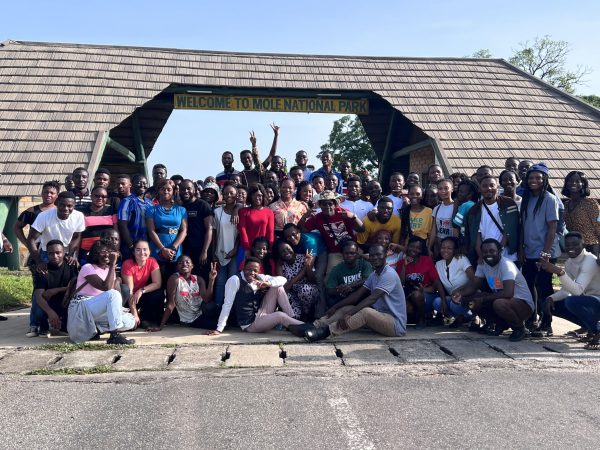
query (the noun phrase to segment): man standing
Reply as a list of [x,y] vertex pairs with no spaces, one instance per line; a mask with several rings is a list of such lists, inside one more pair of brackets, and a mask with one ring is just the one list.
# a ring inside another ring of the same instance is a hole
[[323,317],[314,322],[314,328],[308,328],[305,332],[305,339],[312,342],[324,339],[330,335],[338,336],[365,326],[380,334],[387,336],[403,336],[406,331],[406,324],[407,318],[405,297],[399,276],[393,268],[386,264],[386,252],[382,245],[372,245],[369,250],[369,259],[374,270],[361,287],[347,298],[332,306]]
[[494,176],[489,175],[481,178],[480,187],[482,199],[469,210],[465,222],[465,230],[466,248],[470,249],[469,258],[474,265],[476,261],[482,261],[481,256],[480,243],[487,239],[495,239],[503,246],[503,255],[513,262],[517,262],[517,253],[520,241],[519,212],[516,203],[510,198],[498,195],[498,182]]
[[132,249],[135,242],[141,239],[148,240],[145,217],[146,209],[153,204],[150,199],[145,196],[147,189],[147,180],[145,176],[136,174],[133,178],[133,193],[121,201],[117,215],[119,232],[121,237],[121,252],[123,260],[128,259],[133,257]]
[[116,192],[112,192],[110,195],[110,204],[113,208],[114,211],[118,211],[120,203],[123,199],[131,195],[131,180],[129,175],[125,174],[119,174],[116,178]]
[[216,182],[222,189],[225,183],[225,182],[231,180],[231,177],[236,174],[239,174],[239,172],[233,168],[234,158],[234,154],[230,151],[225,151],[222,155],[222,159],[223,171],[217,174],[216,178]]
[[600,271],[598,267],[596,257],[585,249],[583,237],[579,232],[570,232],[565,235],[565,248],[568,258],[563,269],[545,259],[540,259],[540,268],[549,273],[557,275],[561,284],[561,289],[546,298],[544,304],[544,313],[542,317],[542,322],[539,329],[532,332],[533,337],[553,336],[553,331],[551,325],[553,315],[564,318],[578,325],[592,333],[598,333],[598,319],[590,316],[590,305],[594,305],[597,310],[600,306]]
[[364,220],[364,217],[373,209],[373,205],[369,202],[361,199],[361,190],[362,190],[360,177],[351,177],[348,181],[347,193],[346,198],[340,205],[343,208],[357,215],[360,220]]
[[[39,331],[32,326],[26,336],[30,337],[37,335],[46,337],[50,335],[49,329],[49,325],[54,329],[61,330],[66,332],[67,318],[67,311],[63,305],[63,298],[66,292],[69,282],[77,277],[77,267],[66,264],[64,260],[65,256],[63,243],[58,240],[52,240],[47,243],[47,252],[48,258],[47,273],[43,273],[35,272],[33,281],[35,301],[37,305],[36,311],[35,322],[39,324]],[[32,306],[32,312],[35,310]]]
[[358,252],[358,246],[353,240],[348,240],[341,245],[343,258],[343,262],[335,266],[328,275],[326,287],[328,296],[327,301],[327,307],[329,308],[338,302],[344,299],[362,286],[367,278],[372,272],[372,268],[369,262],[362,258]]
[[342,195],[346,195],[347,191],[347,187],[349,180],[351,177],[355,177],[356,175],[352,173],[351,163],[348,161],[343,161],[340,166],[340,172],[342,179],[340,183],[342,184]]
[[343,180],[341,174],[333,169],[333,154],[329,151],[324,151],[321,156],[321,159],[323,166],[312,173],[310,177],[311,182],[315,177],[320,176],[325,180],[327,180],[329,174],[334,174],[338,180],[337,193],[340,194],[342,193]]
[[400,217],[400,210],[405,203],[404,192],[403,193],[404,183],[404,176],[399,172],[394,172],[391,176],[389,181],[390,195],[387,197],[392,200],[393,204],[393,214]]
[[257,144],[257,140],[254,131],[250,132],[250,141],[252,146],[252,150],[243,150],[240,154],[240,161],[242,162],[244,169],[240,172],[241,184],[248,187],[254,184],[262,183],[265,169],[269,166],[273,157],[275,156],[277,147],[279,127],[272,123],[271,127],[274,133],[273,143],[269,155],[262,164],[259,159]]
[[306,150],[300,150],[296,152],[295,160],[296,164],[303,172],[303,179],[307,181],[311,181],[311,175],[313,172],[313,170],[307,166],[308,158]]
[[214,215],[213,211],[209,204],[203,200],[196,197],[194,184],[192,180],[186,179],[180,184],[180,194],[182,205],[187,210],[188,222],[187,235],[182,244],[183,248],[183,253],[191,258],[194,266],[194,274],[208,275],[208,268],[206,264],[208,260],[208,251],[212,242],[213,219]]
[[74,187],[71,191],[74,195],[75,201],[75,209],[79,210],[84,209],[87,205],[91,204],[91,193],[88,187],[89,175],[88,171],[84,167],[79,167],[74,170],[72,176]]
[[375,180],[370,180],[367,185],[367,189],[369,197],[370,202],[372,203],[373,207],[376,207],[379,201],[382,197],[382,188],[379,182]]
[[111,173],[108,169],[104,168],[98,168],[94,175],[93,187],[102,187],[108,191],[110,184]]
[[296,187],[303,181],[305,180],[303,170],[298,166],[294,166],[290,168],[289,173],[289,177],[293,180]]
[[[63,191],[57,196],[56,207],[40,213],[35,220],[30,229],[27,241],[27,246],[37,271],[44,273],[48,271],[46,265],[48,261],[47,250],[47,243],[53,240],[60,240],[67,249],[65,259],[68,265],[76,265],[81,239],[81,234],[85,229],[84,214],[75,210],[75,195],[69,191]],[[36,242],[39,237],[40,241],[39,251]]]
[[152,171],[153,183],[151,187],[147,188],[146,193],[145,192],[146,197],[152,201],[157,197],[158,193],[157,187],[159,180],[167,178],[167,169],[165,165],[159,163],[154,165]]

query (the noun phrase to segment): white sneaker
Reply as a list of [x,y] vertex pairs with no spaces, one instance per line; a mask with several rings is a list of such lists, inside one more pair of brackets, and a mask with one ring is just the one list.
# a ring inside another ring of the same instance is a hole
[[51,334],[50,330],[39,330],[38,335],[39,337],[48,338],[52,335]]
[[33,326],[31,326],[26,334],[26,337],[37,337],[38,335],[38,328]]

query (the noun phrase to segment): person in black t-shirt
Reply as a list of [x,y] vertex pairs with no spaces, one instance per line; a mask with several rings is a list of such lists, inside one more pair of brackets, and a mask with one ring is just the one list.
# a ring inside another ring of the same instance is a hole
[[183,243],[183,253],[191,258],[194,265],[194,273],[198,275],[208,274],[207,267],[207,262],[210,261],[209,256],[209,249],[212,241],[213,219],[214,214],[212,209],[206,201],[197,198],[195,194],[195,187],[192,180],[186,179],[180,185],[180,197],[182,202],[182,206],[186,209],[188,217],[188,226],[186,238]]
[[59,329],[66,332],[67,318],[67,311],[63,304],[63,300],[69,281],[77,277],[77,267],[66,264],[64,260],[64,247],[61,241],[57,240],[51,240],[47,245],[48,261],[46,274],[38,273],[34,273],[34,294],[38,306],[37,321],[39,324],[39,336],[49,336],[49,325],[55,329]]

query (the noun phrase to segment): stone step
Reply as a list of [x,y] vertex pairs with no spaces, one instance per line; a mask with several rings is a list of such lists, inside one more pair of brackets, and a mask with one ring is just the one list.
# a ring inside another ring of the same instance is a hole
[[119,350],[92,350],[88,351],[84,350],[79,350],[77,351],[63,353],[61,359],[50,367],[53,369],[90,369],[99,366],[108,366],[112,365],[115,359],[119,354]]
[[222,363],[222,359],[226,352],[228,346],[222,345],[217,345],[213,346],[198,346],[177,348],[174,354],[175,357],[169,367],[169,369],[178,370],[186,370],[212,368],[219,367]]
[[342,358],[346,366],[374,365],[393,364],[397,364],[401,362],[401,360],[390,352],[390,347],[384,343],[340,343],[335,346],[342,354]]
[[230,356],[225,362],[225,367],[282,367],[284,362],[280,355],[281,350],[279,346],[274,344],[259,344],[255,345],[233,345],[228,348]]
[[511,342],[507,337],[488,338],[483,341],[490,346],[497,349],[515,360],[541,360],[541,361],[560,358],[559,354],[545,349],[542,345],[530,340],[524,340],[517,342]]
[[0,360],[0,373],[27,373],[37,369],[42,369],[47,368],[50,366],[61,357],[60,352],[47,350],[19,350],[8,354]]
[[166,369],[169,359],[174,352],[174,348],[133,348],[131,349],[125,349],[119,352],[121,357],[113,366],[114,370],[123,371],[157,370]]
[[342,364],[342,360],[336,356],[336,348],[330,344],[287,344],[283,349],[286,355],[285,360],[285,365],[289,367],[312,366],[338,366]]
[[441,339],[435,341],[439,346],[444,348],[451,352],[453,357],[462,361],[483,362],[509,358],[504,353],[497,351],[492,348],[484,342],[480,340],[448,339]]
[[437,363],[455,361],[453,357],[443,352],[439,346],[430,340],[406,340],[404,341],[389,341],[387,344],[397,352],[398,356],[403,362],[412,363]]

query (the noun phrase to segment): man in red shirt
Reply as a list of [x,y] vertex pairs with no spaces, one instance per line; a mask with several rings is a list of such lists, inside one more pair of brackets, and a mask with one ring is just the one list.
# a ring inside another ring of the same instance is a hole
[[353,213],[339,207],[339,196],[334,192],[326,190],[321,193],[319,197],[319,205],[321,212],[316,214],[311,210],[301,218],[299,225],[304,232],[318,230],[323,239],[328,252],[327,273],[336,265],[343,261],[342,252],[339,244],[344,240],[349,239],[354,240],[354,232],[363,232],[365,229],[361,220]]

